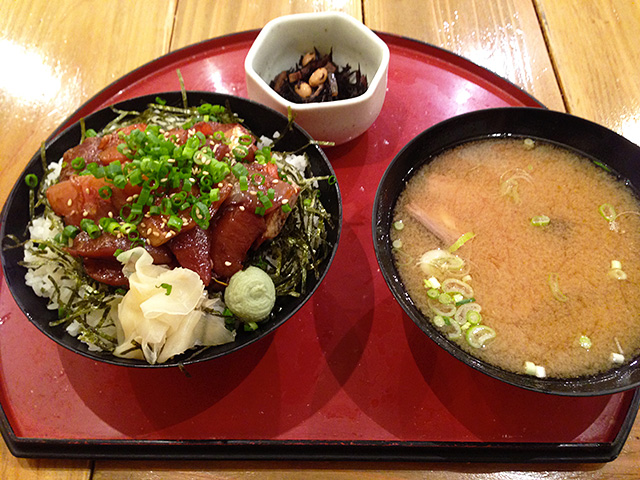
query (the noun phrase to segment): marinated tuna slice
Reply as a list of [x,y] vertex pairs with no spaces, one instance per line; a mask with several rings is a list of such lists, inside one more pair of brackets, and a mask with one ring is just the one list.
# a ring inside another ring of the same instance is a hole
[[[136,246],[127,237],[120,235],[113,235],[105,233],[96,238],[92,238],[85,232],[80,232],[74,239],[71,246],[66,250],[72,255],[87,258],[110,258],[114,256],[118,250],[126,251]],[[170,249],[166,246],[154,247],[150,245],[145,245],[145,248],[153,258],[155,264],[175,264],[175,259]]]
[[172,239],[167,245],[175,256],[180,266],[187,268],[198,273],[204,284],[208,286],[211,280],[212,261],[210,255],[210,240],[208,232],[197,226]]
[[82,143],[66,151],[63,155],[64,164],[60,174],[60,181],[64,181],[77,173],[76,169],[71,165],[73,160],[79,157],[83,158],[85,163],[95,163],[99,161],[99,148],[101,141],[101,139],[97,137],[90,137],[85,139]]
[[115,210],[110,200],[102,198],[99,193],[99,189],[107,185],[105,181],[91,176],[79,176],[75,175],[65,180],[51,186],[46,190],[46,196],[51,207],[57,215],[63,217],[66,223],[79,226],[82,219],[87,218],[98,222],[100,218],[116,214]]
[[144,131],[146,128],[146,124],[136,124],[124,127],[111,134],[106,135],[101,139],[98,156],[101,163],[105,165],[117,160],[123,163],[128,162],[129,158],[118,150],[118,146],[124,142],[123,137],[124,135],[128,135],[134,130]]
[[127,286],[128,282],[127,278],[122,271],[122,266],[114,256],[110,258],[84,258],[83,262],[86,273],[95,280],[112,286]]
[[275,164],[262,165],[255,163],[247,166],[248,173],[251,183],[248,191],[241,191],[237,183],[229,200],[234,203],[242,204],[253,212],[261,212],[266,222],[266,230],[261,236],[257,238],[253,248],[256,248],[265,241],[276,237],[281,230],[288,216],[289,210],[283,210],[283,206],[288,204],[291,209],[296,203],[300,190],[298,185],[286,182],[278,178],[277,168]]
[[[159,246],[178,236],[179,232],[167,225],[170,216],[161,214],[160,215],[146,216],[142,219],[138,227],[141,236],[147,239],[150,245],[155,246]],[[209,208],[210,217],[213,219],[232,191],[232,185],[225,181],[218,186],[218,200],[212,202]],[[187,210],[179,214],[183,224],[180,232],[185,232],[190,230],[197,225],[191,216],[191,212]],[[162,198],[158,198],[155,205],[160,205]],[[198,196],[199,194],[195,189],[193,193]]]
[[266,229],[265,219],[246,208],[235,204],[221,212],[211,232],[211,255],[213,274],[219,279],[224,280],[230,278],[233,274],[242,269],[242,265],[252,244],[263,234]]

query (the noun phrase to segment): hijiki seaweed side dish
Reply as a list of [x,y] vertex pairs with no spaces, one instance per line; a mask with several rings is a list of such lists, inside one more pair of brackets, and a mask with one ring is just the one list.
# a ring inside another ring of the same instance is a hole
[[142,112],[116,111],[118,117],[98,132],[83,127],[81,143],[65,152],[62,159],[49,159],[42,153],[45,176],[26,175],[31,197],[27,240],[12,239],[24,248],[25,283],[48,302],[48,309],[58,311],[58,318],[51,326],[62,325],[94,351],[110,352],[116,356],[162,363],[190,349],[194,356],[210,346],[233,342],[239,329],[254,331],[275,314],[276,297],[304,295],[308,275],[319,275],[318,267],[331,254],[327,234],[334,220],[322,205],[319,187],[322,182],[336,182],[334,177],[313,177],[306,153],[276,151],[278,139],[287,134],[288,127],[271,138],[255,136],[227,106],[205,104],[195,107],[170,107],[159,97]]
[[303,103],[326,102],[337,100],[342,100],[356,97],[365,93],[368,87],[367,77],[361,73],[360,68],[352,70],[350,64],[340,67],[334,63],[332,50],[323,56],[315,47],[314,50],[301,56],[297,64],[288,70],[282,71],[270,82],[270,86],[280,95],[287,100],[296,103]]

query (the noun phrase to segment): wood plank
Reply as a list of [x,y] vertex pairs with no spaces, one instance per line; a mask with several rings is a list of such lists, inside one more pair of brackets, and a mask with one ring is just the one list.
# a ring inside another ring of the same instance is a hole
[[0,479],[13,480],[13,479],[26,480],[89,480],[91,477],[91,461],[58,460],[38,459],[19,459],[12,456],[5,444],[4,441],[0,441]]
[[171,44],[172,50],[207,39],[232,33],[261,28],[269,21],[279,16],[296,13],[306,13],[324,11],[340,11],[351,15],[358,19],[362,19],[362,7],[359,0],[346,0],[339,2],[328,0],[293,0],[286,2],[255,2],[231,0],[219,0],[212,2],[205,0],[180,0],[176,14],[175,31]]
[[[6,131],[0,138],[0,206],[4,203],[19,174],[40,145],[60,123],[82,103],[118,77],[168,51],[176,0],[165,0],[156,3],[156,8],[149,10],[146,0],[101,2],[86,2],[77,0],[20,2],[9,0],[0,0],[0,62],[4,68],[0,75],[0,122]],[[4,442],[0,441],[0,478],[73,480],[88,479],[91,475],[91,462],[85,461],[30,460],[13,458]],[[13,134],[6,134],[9,125]]]
[[0,77],[0,122],[3,126],[10,125],[17,134],[0,136],[0,157],[2,172],[0,187],[0,204],[3,204],[12,186],[24,166],[50,133],[81,104],[104,87],[126,73],[168,51],[174,14],[177,0],[163,0],[155,3],[155,8],[149,8],[145,0],[117,0],[109,2],[86,2],[77,0],[25,2],[0,0],[0,65],[12,65],[11,70],[4,70]]
[[557,70],[561,79],[568,109],[572,113],[604,125],[640,144],[640,88],[639,75],[640,43],[637,38],[640,31],[640,2],[624,0],[593,0],[589,2],[559,2],[555,0],[536,0],[541,20]]
[[396,0],[392,2],[385,0],[364,0],[364,12],[365,22],[371,29],[408,36],[446,49],[462,56],[509,80],[535,97],[550,109],[564,111],[564,105],[533,5],[531,0],[498,0],[487,2],[479,2],[472,0]]

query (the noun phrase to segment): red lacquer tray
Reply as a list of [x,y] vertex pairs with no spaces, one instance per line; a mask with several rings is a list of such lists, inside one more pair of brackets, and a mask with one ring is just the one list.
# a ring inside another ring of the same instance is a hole
[[[376,187],[387,165],[404,144],[427,127],[459,113],[497,106],[541,106],[536,100],[503,79],[451,53],[412,40],[381,34],[391,49],[388,91],[381,115],[367,133],[346,145],[326,150],[336,172],[344,203],[344,224],[337,256],[324,282],[305,307],[274,334],[231,355],[188,368],[188,376],[177,369],[134,369],[99,364],[57,346],[32,326],[14,303],[4,279],[0,279],[0,427],[11,451],[18,456],[94,458],[444,460],[529,461],[608,461],[619,455],[637,413],[640,396],[636,391],[590,398],[560,397],[534,393],[501,383],[462,364],[440,349],[415,326],[393,299],[377,267],[371,237],[371,212]],[[143,94],[180,89],[175,69],[180,69],[187,90],[209,90],[245,96],[243,60],[257,32],[247,32],[206,41],[169,54],[121,78],[80,108],[66,124],[109,104]]]

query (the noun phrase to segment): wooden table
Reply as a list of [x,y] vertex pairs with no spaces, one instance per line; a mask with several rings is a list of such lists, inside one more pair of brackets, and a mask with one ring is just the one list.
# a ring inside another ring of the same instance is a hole
[[[284,14],[338,9],[360,19],[372,29],[407,36],[448,49],[475,62],[515,83],[551,109],[571,112],[606,126],[640,144],[640,42],[636,41],[640,26],[640,3],[628,0],[367,0],[297,0],[260,2],[245,0],[183,0],[43,1],[0,0],[0,122],[4,134],[0,135],[0,205],[4,202],[13,183],[39,145],[68,115],[99,90],[131,70],[170,51],[212,37],[262,27],[267,21]],[[640,422],[638,418],[619,458],[607,464],[530,465],[490,464],[338,463],[254,462],[151,462],[34,460],[14,458],[3,443],[0,447],[0,479],[97,479],[348,478],[382,478],[425,479],[429,478],[508,479],[525,478],[640,479]]]

